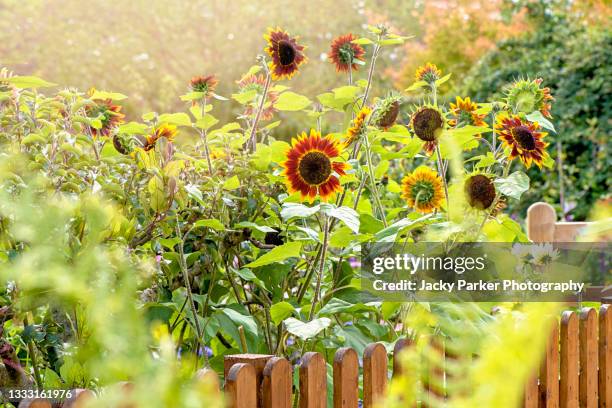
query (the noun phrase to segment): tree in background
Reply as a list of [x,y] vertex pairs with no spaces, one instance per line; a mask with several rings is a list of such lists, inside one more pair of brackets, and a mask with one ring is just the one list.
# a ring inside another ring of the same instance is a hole
[[552,113],[559,133],[548,136],[557,148],[549,150],[559,165],[559,177],[544,177],[533,170],[528,173],[532,180],[539,188],[531,190],[516,210],[523,214],[530,203],[541,200],[555,204],[564,203],[562,208],[558,208],[565,218],[581,220],[587,217],[594,203],[600,198],[609,196],[609,181],[612,177],[610,153],[612,130],[612,32],[603,23],[609,19],[611,10],[600,1],[582,2],[579,6],[566,1],[529,1],[517,3],[517,7],[528,10],[529,19],[536,31],[500,43],[497,49],[488,54],[475,66],[461,87],[461,93],[483,102],[499,95],[499,90],[519,77],[544,78],[543,85],[549,87],[556,100],[553,104]]

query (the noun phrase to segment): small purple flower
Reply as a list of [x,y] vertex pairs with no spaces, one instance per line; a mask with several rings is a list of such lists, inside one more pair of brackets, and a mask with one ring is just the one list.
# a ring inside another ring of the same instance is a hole
[[346,326],[353,326],[353,322],[352,321],[348,321],[343,324]]
[[157,264],[161,263],[162,259],[162,255],[156,255],[155,259]]
[[292,337],[288,337],[286,340],[286,346],[291,346],[295,344],[295,339]]
[[350,257],[348,261],[349,261],[350,266],[355,269],[361,267],[361,262],[358,258],[354,257]]
[[182,347],[179,347],[177,351],[177,358],[180,362],[181,359],[182,353]]
[[[209,358],[213,356],[213,352],[211,348],[207,346],[205,346],[204,349],[206,352],[207,357]],[[202,355],[202,348],[199,348],[198,351],[198,357],[201,357]]]

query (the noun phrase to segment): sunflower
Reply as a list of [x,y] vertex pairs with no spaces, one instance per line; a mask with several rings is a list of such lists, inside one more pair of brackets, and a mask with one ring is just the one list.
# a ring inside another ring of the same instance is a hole
[[227,157],[227,155],[225,151],[221,149],[215,148],[213,148],[210,152],[210,158],[213,160],[219,159],[223,159]]
[[545,149],[549,144],[543,141],[547,133],[542,131],[538,123],[524,120],[518,115],[500,115],[497,123],[494,127],[498,130],[499,137],[510,150],[509,160],[512,160],[518,156],[528,169],[533,161],[540,169],[544,160],[549,157]]
[[89,118],[93,120],[99,120],[100,124],[99,130],[91,126],[89,128],[93,137],[99,136],[108,137],[115,128],[124,122],[125,115],[121,113],[121,106],[113,104],[111,99],[107,99],[105,100],[95,101],[94,104],[86,107],[86,113]]
[[161,138],[166,138],[168,142],[172,142],[177,133],[177,126],[167,124],[163,124],[158,127],[150,134],[146,136],[146,142],[143,147],[144,151],[148,151],[154,148],[157,142]]
[[435,83],[439,79],[442,77],[442,72],[437,66],[433,64],[428,62],[423,66],[420,67],[416,70],[415,77],[416,82],[423,81],[429,84]]
[[341,154],[341,144],[329,137],[322,137],[318,131],[311,130],[309,136],[304,132],[296,138],[292,138],[292,145],[287,154],[287,159],[282,165],[284,169],[283,174],[286,178],[286,183],[290,192],[300,192],[302,199],[307,198],[311,202],[318,193],[322,200],[326,201],[341,189],[338,176],[345,175],[348,164],[335,161]]
[[470,97],[466,97],[463,99],[457,95],[456,99],[456,103],[450,103],[450,110],[453,116],[453,119],[449,120],[449,124],[453,126],[463,126],[467,125],[476,126],[487,126],[483,119],[487,116],[484,114],[479,114],[476,112],[478,108],[477,104],[471,101]]
[[415,135],[420,139],[426,142],[424,146],[424,149],[427,154],[431,154],[435,148],[440,137],[446,127],[447,120],[442,112],[437,107],[428,105],[425,105],[418,108],[412,115],[410,124]]
[[348,72],[350,67],[351,70],[358,70],[358,63],[355,61],[362,61],[366,51],[359,45],[352,42],[358,37],[350,33],[345,35],[340,36],[333,40],[329,54],[329,58],[333,64],[335,64],[337,72]]
[[300,65],[307,61],[303,52],[304,46],[298,44],[296,37],[290,37],[288,33],[278,27],[276,30],[270,29],[268,34],[264,36],[268,43],[268,47],[264,50],[268,53],[272,60],[270,64],[272,78],[275,80],[289,79],[298,72]]
[[464,188],[464,192],[468,203],[472,208],[480,210],[486,210],[490,208],[494,201],[496,196],[496,191],[492,179],[483,174],[474,174],[465,180]]
[[537,78],[533,80],[520,79],[514,82],[511,86],[506,89],[506,103],[516,112],[531,113],[535,111],[540,111],[542,115],[548,118],[552,117],[550,112],[551,108],[551,101],[554,100],[548,87],[541,88],[542,78]]
[[386,130],[387,129],[395,124],[400,112],[401,97],[396,95],[392,95],[384,99],[378,101],[376,108],[376,117],[374,121],[375,125]]
[[195,76],[191,79],[190,84],[191,90],[194,92],[199,92],[203,93],[203,96],[206,97],[210,96],[213,92],[218,82],[218,81],[214,75],[208,75],[206,76]]
[[366,120],[367,116],[371,113],[371,109],[365,105],[357,114],[351,125],[347,131],[347,134],[344,143],[345,147],[351,145],[354,141],[358,139],[366,127]]
[[406,201],[409,206],[422,213],[430,213],[440,208],[444,198],[443,186],[442,181],[436,172],[425,166],[420,166],[410,174],[404,177],[402,181],[402,198]]
[[[263,95],[266,80],[264,76],[260,74],[260,75],[251,74],[244,77],[238,82],[239,89],[239,93],[245,93],[255,91],[257,95]],[[266,100],[259,119],[266,121],[272,119],[277,110],[275,104],[278,98],[278,93],[273,91],[268,91]],[[256,112],[257,98],[250,103],[246,105],[244,115],[249,117],[255,115]]]

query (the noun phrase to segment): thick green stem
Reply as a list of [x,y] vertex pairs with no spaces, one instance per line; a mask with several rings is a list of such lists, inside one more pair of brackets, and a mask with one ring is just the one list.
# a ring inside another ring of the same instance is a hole
[[251,151],[254,152],[256,151],[256,142],[257,144],[256,136],[258,123],[260,119],[262,111],[266,101],[271,81],[271,76],[269,71],[267,71],[266,76],[266,80],[263,92],[259,106],[251,129],[249,138],[248,142],[250,146]]
[[364,142],[364,146],[366,151],[366,157],[369,176],[370,182],[370,186],[371,192],[373,196],[384,226],[387,227],[386,215],[380,199],[376,185],[376,180],[374,174],[373,164],[370,145],[368,138],[369,134],[365,134],[363,138]]
[[[214,174],[213,173],[213,167],[208,144],[207,137],[207,130],[205,129],[200,129],[200,133],[202,142],[204,147],[205,155],[207,162],[210,175]],[[204,98],[202,103],[201,110],[201,117],[203,118],[205,114],[206,108],[206,99]]]
[[444,170],[440,149],[439,145],[436,145],[436,150],[437,160],[438,170],[441,178],[442,178],[444,188],[446,203],[447,212],[449,209],[449,198],[447,182],[446,177],[446,173]]
[[315,310],[317,305],[320,301],[320,295],[322,283],[323,276],[325,267],[326,253],[328,248],[329,230],[329,217],[326,215],[324,215],[325,219],[324,226],[324,238],[319,266],[319,270],[315,292],[312,304],[309,315],[309,322],[313,319]]

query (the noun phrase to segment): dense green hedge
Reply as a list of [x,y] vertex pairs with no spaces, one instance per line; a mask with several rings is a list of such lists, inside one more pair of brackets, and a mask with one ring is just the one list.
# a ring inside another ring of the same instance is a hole
[[[462,87],[461,92],[482,101],[497,97],[504,84],[522,76],[542,77],[555,98],[552,113],[557,127],[558,135],[551,134],[548,138],[551,145],[549,152],[558,161],[556,143],[561,143],[565,211],[566,218],[580,220],[586,218],[595,201],[609,194],[609,186],[611,163],[609,155],[612,118],[612,36],[609,27],[585,27],[566,15],[547,12],[532,16],[536,21],[537,30],[518,38],[502,42],[495,51],[489,53],[474,67]],[[523,213],[529,203],[542,200],[559,205],[561,198],[559,179],[534,168],[528,173],[532,181],[538,188],[531,189],[515,209]]]

